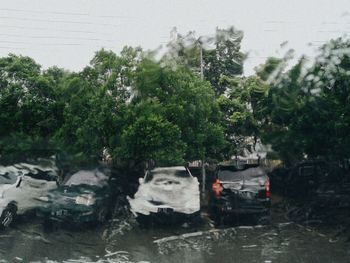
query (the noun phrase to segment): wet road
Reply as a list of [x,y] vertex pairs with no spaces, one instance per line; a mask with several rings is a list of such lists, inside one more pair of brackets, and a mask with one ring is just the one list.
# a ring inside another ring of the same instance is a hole
[[92,262],[96,263],[115,262],[157,262],[161,263],[183,262],[286,262],[349,262],[350,254],[350,244],[340,240],[336,240],[303,226],[287,221],[274,212],[272,224],[265,226],[222,226],[216,229],[204,214],[203,222],[191,227],[187,225],[145,229],[140,229],[132,218],[124,219],[113,219],[103,226],[87,229],[65,229],[45,230],[39,221],[19,222],[12,227],[0,233],[0,262],[45,262],[49,263],[62,262]]

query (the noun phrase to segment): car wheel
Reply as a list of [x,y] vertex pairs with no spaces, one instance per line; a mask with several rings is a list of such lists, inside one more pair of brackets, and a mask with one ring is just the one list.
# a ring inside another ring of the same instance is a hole
[[151,216],[147,216],[139,214],[136,218],[137,221],[140,227],[141,228],[146,229],[144,228],[148,228],[152,225],[152,221],[150,217]]
[[197,213],[192,214],[189,219],[190,224],[193,225],[198,225],[202,223],[202,218],[200,212],[195,212]]
[[215,226],[220,226],[223,222],[223,216],[219,210],[220,209],[212,209],[211,212],[210,218],[211,216],[211,218],[214,222]]
[[255,224],[262,225],[269,225],[270,223],[270,214],[268,213],[265,213],[261,214],[255,215]]
[[105,208],[101,208],[98,213],[97,216],[97,221],[100,223],[104,223],[107,219],[107,209]]
[[4,209],[3,211],[0,218],[0,224],[1,226],[6,228],[6,227],[10,226],[10,225],[13,221],[16,215],[16,210],[17,210],[15,206],[11,205]]
[[48,231],[49,232],[55,230],[55,226],[56,228],[57,226],[52,220],[48,219],[44,219],[43,224],[44,231]]

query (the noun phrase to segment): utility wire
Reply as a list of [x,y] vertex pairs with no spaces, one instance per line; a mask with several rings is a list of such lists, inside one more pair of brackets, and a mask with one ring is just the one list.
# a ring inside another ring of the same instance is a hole
[[8,25],[0,24],[0,28],[3,27],[13,28],[22,29],[42,30],[48,30],[52,32],[53,31],[59,32],[74,33],[94,34],[108,34],[106,33],[93,31],[77,30],[76,30],[56,29],[48,27],[36,27],[24,26]]
[[60,20],[41,19],[33,18],[23,18],[7,16],[0,16],[0,19],[7,19],[21,21],[33,21],[37,22],[54,23],[74,24],[84,25],[105,26],[116,27],[120,27],[120,25],[103,23],[85,22],[76,21]]
[[14,34],[0,33],[0,36],[4,36],[17,37],[23,38],[42,39],[57,39],[76,40],[80,40],[95,41],[99,41],[114,42],[113,40],[107,39],[94,38],[76,37],[68,37],[50,36],[39,36],[16,34]]
[[8,46],[0,46],[0,49],[12,49],[19,50],[24,49],[19,47],[14,47],[10,46],[12,47]]
[[33,46],[54,47],[65,46],[79,47],[80,46],[87,46],[97,48],[102,48],[111,49],[115,48],[115,47],[103,45],[92,45],[81,43],[40,43],[24,41],[20,41],[4,40],[0,40],[0,43],[11,44],[19,44],[26,45],[25,47],[9,47],[10,49],[15,48],[19,48],[23,49],[23,48],[27,49],[30,47],[27,45]]
[[4,40],[0,40],[0,43],[18,44],[27,44],[31,45],[52,46],[61,46],[59,45],[68,46],[79,46],[84,44],[78,43],[38,43],[32,42],[20,41]]
[[107,18],[119,18],[117,19],[124,18],[122,19],[128,18],[132,18],[134,17],[127,16],[123,16],[105,15],[93,15],[89,13],[85,13],[69,12],[50,11],[29,10],[22,9],[6,8],[0,8],[0,11],[17,12],[29,13],[46,14],[64,15],[73,16],[83,16],[88,17]]

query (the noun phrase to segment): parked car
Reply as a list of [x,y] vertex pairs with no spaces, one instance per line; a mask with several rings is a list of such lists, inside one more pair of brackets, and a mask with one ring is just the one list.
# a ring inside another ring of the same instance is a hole
[[299,198],[312,197],[315,193],[316,189],[323,183],[327,182],[329,178],[328,173],[327,165],[324,161],[320,160],[307,160],[297,164],[297,165],[293,167],[286,178],[284,182],[284,188],[285,194],[291,197]]
[[52,161],[46,160],[42,160],[40,164],[21,163],[9,166],[0,166],[0,225],[3,227],[8,227],[13,221],[17,215],[23,215],[30,212],[36,212],[34,211],[44,204],[40,199],[40,197],[46,194],[51,190],[57,188],[58,170]]
[[155,219],[170,221],[181,219],[189,219],[191,220],[198,217],[200,209],[200,199],[199,184],[197,178],[193,177],[187,168],[180,166],[175,167],[170,167],[156,168],[150,171],[147,171],[144,177],[139,179],[140,186],[133,198],[128,197],[131,209],[131,210],[141,224],[147,223],[151,220]]
[[56,189],[49,192],[46,196],[42,196],[41,199],[46,202],[46,205],[37,210],[37,215],[42,218],[48,223],[57,222],[65,222],[77,224],[89,222],[99,222],[101,223],[105,221],[112,207],[112,198],[113,196],[109,176],[97,169],[93,170],[81,170],[73,174],[66,176],[61,185]]
[[249,215],[257,219],[268,216],[270,207],[270,186],[269,179],[264,170],[256,165],[247,165],[240,169],[233,165],[219,165],[216,170],[215,181],[212,186],[209,202],[209,206],[212,216],[218,224],[224,216],[241,215]]

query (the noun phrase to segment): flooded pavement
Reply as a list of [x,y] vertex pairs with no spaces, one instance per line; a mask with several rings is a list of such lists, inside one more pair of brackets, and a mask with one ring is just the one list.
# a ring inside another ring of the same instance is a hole
[[2,230],[0,236],[0,262],[31,262],[35,263],[78,262],[92,262],[97,263],[118,262],[122,263],[133,262],[175,262],[291,262],[349,262],[350,250],[350,243],[330,238],[311,229],[291,222],[284,221],[276,215],[274,221],[270,225],[244,226],[222,226],[216,229],[205,215],[203,222],[194,226],[187,225],[141,229],[132,218],[122,220],[118,219],[113,219],[103,226],[85,229],[63,229],[45,230],[39,220],[29,223],[23,220],[6,230]]

